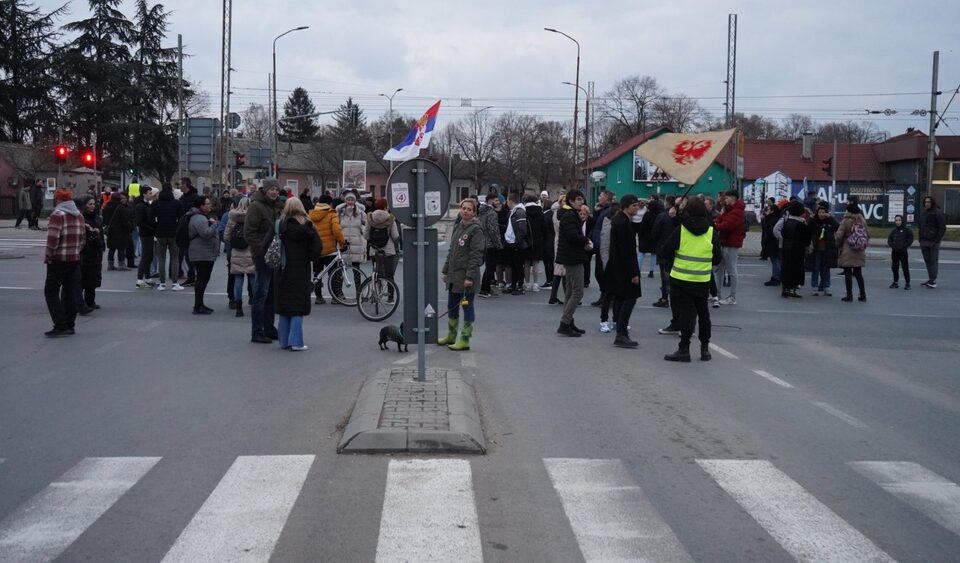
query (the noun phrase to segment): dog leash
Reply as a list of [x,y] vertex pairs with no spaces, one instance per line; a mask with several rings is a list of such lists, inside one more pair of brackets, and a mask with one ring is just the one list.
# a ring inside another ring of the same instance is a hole
[[466,292],[461,299],[455,306],[450,308],[443,313],[437,316],[438,319],[442,318],[446,316],[456,309],[462,306],[467,306],[471,303],[467,296],[474,294],[471,292]]

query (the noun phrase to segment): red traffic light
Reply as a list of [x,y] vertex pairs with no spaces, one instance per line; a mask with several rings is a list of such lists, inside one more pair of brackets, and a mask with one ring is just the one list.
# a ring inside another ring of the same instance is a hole
[[89,166],[93,166],[95,163],[95,153],[91,150],[85,150],[81,155],[81,161],[84,165]]
[[61,162],[65,161],[69,153],[69,149],[64,145],[58,145],[54,147],[54,154],[56,159]]

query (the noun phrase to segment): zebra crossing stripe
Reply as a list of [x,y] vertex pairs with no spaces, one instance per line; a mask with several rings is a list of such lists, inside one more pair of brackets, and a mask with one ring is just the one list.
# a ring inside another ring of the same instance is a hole
[[56,558],[152,468],[162,458],[156,457],[106,457],[102,458],[86,458],[17,509],[0,524],[0,562],[50,561]]
[[631,477],[620,460],[590,459],[544,459],[545,466],[575,535],[583,557],[587,562],[606,561],[692,561],[670,527],[662,520],[641,489]]
[[447,459],[426,460],[390,460],[382,511],[376,557],[377,562],[396,561],[430,562],[434,561],[479,562],[483,560],[478,518],[474,496],[470,464],[467,460]]
[[698,464],[732,497],[790,554],[799,561],[856,561],[889,562],[893,559],[771,463],[763,460],[697,460]]
[[280,455],[276,456],[241,456],[237,458],[163,559],[164,562],[264,562],[268,561],[286,521],[304,483],[314,459],[314,455]]
[[863,461],[849,463],[852,468],[904,502],[911,506],[953,533],[960,535],[960,486],[929,470],[918,464],[911,462],[895,462]]

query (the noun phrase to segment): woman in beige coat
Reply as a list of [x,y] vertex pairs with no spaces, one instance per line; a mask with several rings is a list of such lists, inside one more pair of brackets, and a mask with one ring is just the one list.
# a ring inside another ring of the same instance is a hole
[[244,278],[248,279],[248,283],[252,288],[256,269],[252,257],[251,251],[246,241],[230,240],[236,224],[241,224],[240,232],[243,233],[243,224],[246,218],[249,204],[249,198],[242,197],[229,212],[227,225],[224,232],[230,246],[229,265],[229,273],[234,276],[233,297],[236,303],[235,316],[240,317],[244,315],[242,306],[243,302],[243,296]]
[[837,245],[840,250],[837,264],[843,269],[845,281],[846,294],[841,300],[845,302],[852,302],[852,278],[856,278],[859,291],[858,301],[866,302],[864,281],[862,270],[866,262],[866,249],[852,248],[850,241],[850,235],[860,228],[865,235],[866,231],[866,221],[857,203],[849,203],[846,208],[846,212],[838,230],[835,235]]

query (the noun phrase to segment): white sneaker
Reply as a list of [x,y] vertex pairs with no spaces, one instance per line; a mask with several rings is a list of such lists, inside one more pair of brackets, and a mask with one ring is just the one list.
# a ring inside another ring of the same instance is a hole
[[156,287],[157,290],[160,291],[165,291],[166,289],[165,283],[160,282]]
[[729,296],[719,301],[720,305],[736,305],[736,300],[734,296]]
[[540,287],[539,285],[535,283],[531,283],[530,286],[531,286],[530,289],[532,292],[540,292]]
[[172,291],[183,291],[184,289],[184,287],[179,283],[174,283],[172,287]]
[[720,306],[720,302],[719,297],[715,296],[710,298],[712,308],[719,308]]
[[136,283],[136,288],[141,289],[147,288],[148,286],[147,282],[145,280],[139,279],[138,279]]
[[290,350],[295,351],[305,351],[309,349],[310,348],[306,345],[302,346],[294,346],[290,347]]
[[602,333],[610,333],[611,331],[611,327],[609,322],[601,322],[599,327],[599,331]]

